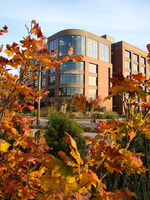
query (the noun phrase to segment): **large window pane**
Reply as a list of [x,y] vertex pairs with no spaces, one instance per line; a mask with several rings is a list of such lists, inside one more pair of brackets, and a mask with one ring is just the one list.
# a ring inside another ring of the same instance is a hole
[[125,58],[126,58],[130,59],[131,57],[131,52],[130,52],[126,50],[125,51]]
[[76,35],[67,35],[69,36],[64,36],[60,37],[60,43],[59,52],[59,56],[66,55],[68,54],[68,50],[69,44],[70,42],[70,44],[73,48],[73,54],[79,55],[81,54],[85,55],[85,38],[84,36]]
[[56,72],[56,68],[54,68],[50,70],[50,73],[55,73]]
[[125,68],[127,69],[131,69],[131,63],[127,61],[125,61]]
[[134,64],[134,71],[137,71],[138,73],[139,69],[139,68],[137,64]]
[[50,42],[50,52],[53,50],[58,49],[58,39],[56,39]]
[[59,88],[59,97],[66,97],[75,95],[76,93],[81,94],[83,94],[84,90],[83,92],[83,88],[79,88],[70,87],[66,88]]
[[100,44],[100,60],[107,62],[109,62],[109,46],[105,44],[101,43]]
[[146,61],[146,59],[142,57],[141,58],[141,63],[145,65]]
[[97,91],[94,89],[89,89],[89,98],[96,98]]
[[98,59],[98,42],[92,39],[88,38],[88,49],[87,56],[90,57],[97,59]]
[[78,83],[83,84],[84,82],[84,75],[78,74],[63,74],[61,75],[60,76],[60,84],[73,83]]
[[97,84],[97,77],[89,76],[89,85],[93,85],[96,86]]
[[89,64],[89,72],[96,73],[97,73],[97,65],[90,63]]
[[52,85],[56,84],[55,83],[55,76],[51,76],[49,80],[49,84]]
[[80,62],[78,63],[71,61],[67,61],[69,62],[64,62],[60,67],[60,69],[61,71],[66,70],[80,70],[84,71],[84,62]]
[[133,57],[134,61],[138,62],[139,58],[138,55],[134,54],[133,53]]

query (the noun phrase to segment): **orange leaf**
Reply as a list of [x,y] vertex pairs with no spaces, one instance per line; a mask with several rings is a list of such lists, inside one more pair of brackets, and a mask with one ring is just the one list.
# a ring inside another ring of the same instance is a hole
[[69,42],[69,47],[68,54],[70,57],[73,53],[73,48],[70,44]]

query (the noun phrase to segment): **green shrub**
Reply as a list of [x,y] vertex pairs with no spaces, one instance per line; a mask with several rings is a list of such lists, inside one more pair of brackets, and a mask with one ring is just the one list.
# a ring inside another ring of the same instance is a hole
[[97,119],[105,119],[105,114],[104,113],[96,112],[92,114],[92,118]]
[[33,116],[37,116],[37,109],[35,109],[31,111],[31,115]]
[[68,145],[63,139],[64,136],[65,138],[65,132],[66,132],[71,135],[74,140],[76,141],[78,149],[81,154],[82,157],[86,149],[86,142],[82,134],[84,131],[82,126],[80,125],[75,121],[71,119],[67,116],[62,114],[55,113],[51,113],[48,118],[48,121],[46,127],[46,131],[44,136],[46,140],[49,144],[49,147],[54,149],[49,151],[49,153],[57,157],[59,157],[58,156],[57,152],[61,150],[65,152],[69,157],[70,155],[70,149]]
[[119,117],[117,116],[119,116],[117,112],[106,112],[105,116],[107,120],[108,119],[115,119]]

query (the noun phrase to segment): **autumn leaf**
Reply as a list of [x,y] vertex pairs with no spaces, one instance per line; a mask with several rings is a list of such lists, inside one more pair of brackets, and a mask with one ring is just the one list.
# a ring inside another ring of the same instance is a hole
[[77,149],[77,147],[76,143],[71,136],[67,133],[66,134],[65,132],[66,136],[67,137],[63,138],[69,145],[71,150],[70,154],[71,154],[78,164],[79,166],[81,164],[82,166],[83,162]]
[[8,27],[5,25],[1,31],[0,29],[0,35],[3,35],[3,33],[7,33],[8,31]]
[[3,152],[7,152],[7,151],[10,146],[11,145],[4,140],[0,139],[0,152],[5,153]]
[[69,47],[68,54],[70,57],[73,53],[73,48],[69,42]]

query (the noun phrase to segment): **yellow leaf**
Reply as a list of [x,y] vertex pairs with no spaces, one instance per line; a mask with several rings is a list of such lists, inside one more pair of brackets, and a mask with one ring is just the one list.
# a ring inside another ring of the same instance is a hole
[[62,138],[69,144],[71,150],[70,154],[72,155],[78,164],[79,165],[83,163],[83,162],[77,149],[77,146],[75,141],[74,140],[69,134],[65,133],[66,134],[66,138]]
[[7,152],[8,147],[9,149],[10,144],[5,141],[1,139],[0,140],[0,152]]

